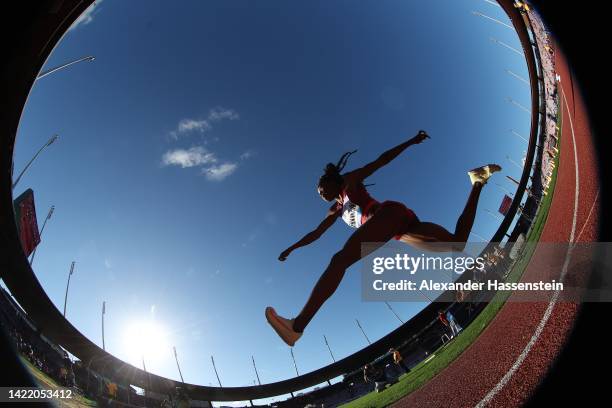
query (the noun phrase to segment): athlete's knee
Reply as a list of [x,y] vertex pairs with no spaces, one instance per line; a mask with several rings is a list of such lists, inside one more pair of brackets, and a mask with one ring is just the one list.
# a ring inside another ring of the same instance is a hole
[[331,261],[330,266],[335,267],[343,268],[345,269],[349,267],[352,263],[350,253],[346,249],[342,249],[334,254],[332,257]]
[[461,240],[454,240],[452,243],[452,247],[453,251],[458,252],[463,252],[467,244],[468,243],[464,240],[460,239]]

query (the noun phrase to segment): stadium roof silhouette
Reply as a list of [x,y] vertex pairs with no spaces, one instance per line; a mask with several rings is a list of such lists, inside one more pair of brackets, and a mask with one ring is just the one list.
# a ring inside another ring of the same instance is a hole
[[[19,240],[13,207],[12,180],[13,153],[19,121],[29,93],[39,72],[52,51],[72,24],[94,1],[90,0],[17,1],[10,17],[14,23],[11,52],[4,55],[6,62],[0,78],[3,91],[0,96],[3,108],[0,113],[1,138],[0,143],[0,212],[1,216],[0,247],[6,249],[0,260],[0,275],[13,295],[35,323],[39,332],[77,357],[86,365],[108,377],[156,392],[167,393],[180,386],[194,399],[209,401],[237,401],[266,398],[301,390],[354,370],[386,353],[388,349],[417,334],[432,324],[441,305],[432,303],[409,321],[369,346],[339,361],[306,374],[282,381],[249,387],[212,387],[183,383],[149,373],[122,361],[103,350],[86,337],[64,317],[51,301],[40,284],[28,262]],[[538,133],[539,109],[533,109],[531,113],[531,129],[526,161],[516,194],[508,212],[489,244],[500,242],[508,230],[517,211],[528,182],[531,165],[534,159]],[[539,107],[538,71],[529,35],[521,15],[510,0],[498,0],[514,25],[524,51],[530,77],[532,106]]]

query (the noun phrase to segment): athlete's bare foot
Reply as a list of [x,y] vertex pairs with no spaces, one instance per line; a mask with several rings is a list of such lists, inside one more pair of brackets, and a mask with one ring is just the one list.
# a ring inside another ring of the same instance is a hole
[[278,315],[275,310],[271,307],[267,307],[265,311],[265,315],[267,320],[272,327],[281,338],[286,344],[292,347],[295,343],[303,334],[293,330],[293,325],[294,319],[289,320]]
[[472,185],[478,182],[482,184],[482,185],[486,184],[491,175],[495,172],[501,171],[501,166],[494,164],[489,164],[471,170],[468,172]]

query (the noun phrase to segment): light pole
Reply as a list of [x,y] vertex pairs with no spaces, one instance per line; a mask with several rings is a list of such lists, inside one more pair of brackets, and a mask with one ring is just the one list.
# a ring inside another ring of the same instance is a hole
[[529,141],[524,137],[518,133],[513,129],[511,129],[510,132],[516,136],[520,138],[526,142],[528,143]]
[[70,278],[73,273],[75,264],[74,260],[71,264],[70,270],[68,278],[65,296],[64,309],[63,313],[64,319],[66,316],[66,309],[68,292],[69,288]]
[[507,160],[509,161],[517,167],[518,169],[523,170],[523,167],[522,167],[516,162],[507,155],[506,156]]
[[[43,223],[43,225],[39,234],[39,237],[42,237],[42,234],[44,230],[45,226],[47,222],[51,217],[54,211],[55,207],[56,206],[52,205]],[[36,251],[38,247],[39,246],[35,247],[30,260],[30,266],[32,266]]]
[[299,374],[296,362],[293,351],[293,349],[291,346],[290,351],[293,362],[296,373],[296,376],[299,376]]
[[512,197],[514,197],[514,193],[513,193],[504,187],[500,184],[499,183],[495,183],[495,185],[499,187],[500,189],[508,194]]
[[518,181],[510,176],[506,175],[506,178],[518,186],[520,184],[519,181]]
[[472,14],[478,16],[485,18],[496,23],[512,30],[514,30],[514,27],[499,20],[476,11],[472,11]]
[[368,337],[360,324],[360,323],[356,318],[355,320],[357,325],[366,339],[369,345],[371,342],[369,338]]
[[[146,375],[147,379],[147,388],[150,388],[150,378],[146,368],[144,356],[144,354],[142,354],[142,358],[143,370]],[[144,394],[146,398],[147,393],[147,389],[144,389]],[[146,408],[146,403],[145,406]]]
[[36,77],[36,81],[52,73],[56,72],[69,66],[84,61],[90,61],[90,62],[95,60],[95,56],[87,56],[69,62],[53,68],[46,71],[40,74]]
[[252,361],[255,372],[257,379],[258,384],[261,385],[261,383],[258,373],[255,363],[254,357],[252,355]]
[[528,81],[519,75],[508,69],[506,69],[506,72],[517,79],[529,86],[529,81]]
[[506,100],[519,108],[529,114],[531,113],[531,110],[517,102],[511,98],[507,96]]
[[332,359],[334,363],[336,362],[335,358],[333,354],[329,344],[325,335],[324,336],[324,340],[327,346],[330,353]]
[[211,359],[214,370],[219,384],[219,387],[223,387],[222,386],[218,373],[213,356],[211,354]]
[[489,0],[483,0],[486,2],[490,4],[499,8],[501,8],[501,6],[496,2]]
[[388,302],[384,301],[386,302],[384,302],[389,309],[402,324],[404,323],[404,322],[395,311]]
[[180,367],[176,350],[176,348],[174,345],[173,348],[174,354],[178,369],[180,377],[181,377],[181,382],[185,383],[184,382],[184,381]]
[[[102,334],[103,350],[105,350],[105,346],[104,329],[104,324],[105,306],[105,301],[103,301],[102,310],[102,316],[101,320],[102,326]],[[143,358],[143,366],[144,364],[144,356]],[[145,370],[146,372],[146,369]]]
[[59,136],[56,134],[54,134],[38,151],[27,164],[12,185],[12,189],[14,189],[18,183],[25,172],[33,162],[44,149],[49,146],[56,141]]
[[510,50],[519,55],[524,57],[524,53],[521,51],[503,42],[492,37],[490,37],[490,40]]

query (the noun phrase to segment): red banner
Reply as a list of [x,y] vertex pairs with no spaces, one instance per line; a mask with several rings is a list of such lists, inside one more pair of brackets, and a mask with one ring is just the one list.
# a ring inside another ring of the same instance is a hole
[[509,209],[512,202],[512,198],[505,194],[501,204],[499,208],[499,212],[505,216],[506,215],[507,215]]
[[21,243],[26,256],[29,256],[40,242],[40,237],[37,222],[33,191],[29,188],[15,200],[14,205],[16,216],[16,222]]

